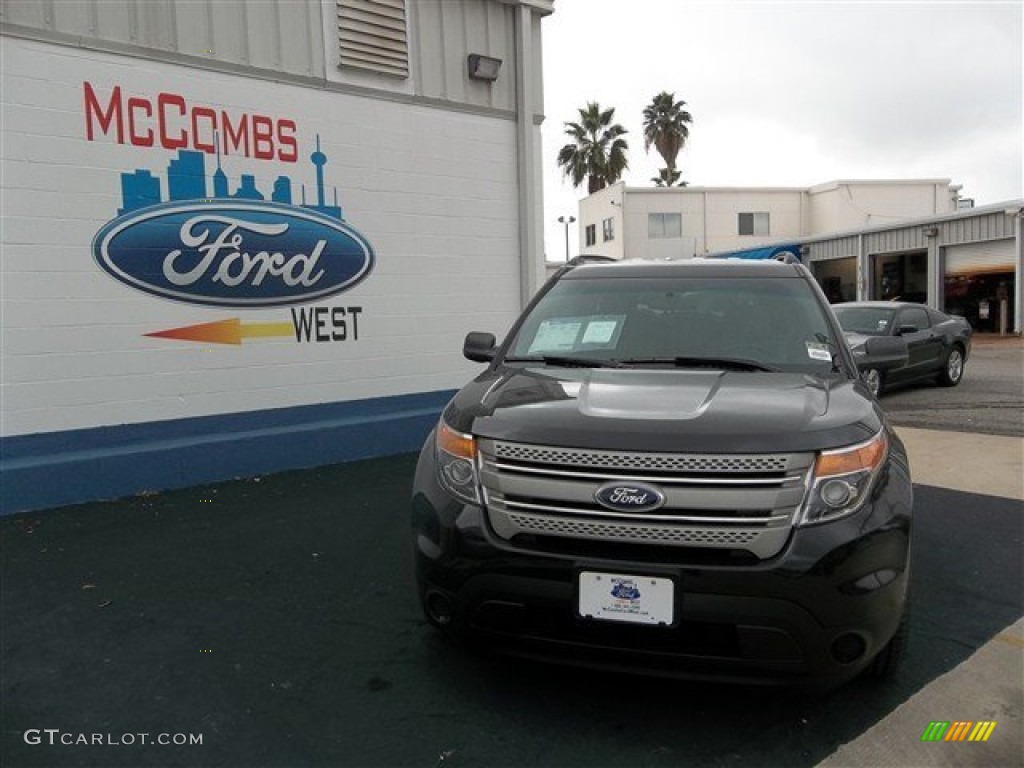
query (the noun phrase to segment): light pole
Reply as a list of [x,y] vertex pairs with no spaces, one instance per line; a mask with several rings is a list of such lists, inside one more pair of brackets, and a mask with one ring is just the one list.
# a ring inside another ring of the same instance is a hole
[[565,261],[568,262],[569,258],[569,226],[576,221],[575,216],[570,216],[567,218],[564,216],[560,216],[557,221],[565,226]]

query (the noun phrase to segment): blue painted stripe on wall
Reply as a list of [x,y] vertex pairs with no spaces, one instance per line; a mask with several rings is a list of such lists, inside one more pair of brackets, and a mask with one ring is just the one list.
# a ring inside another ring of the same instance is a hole
[[167,421],[10,437],[0,440],[0,515],[261,474],[383,456],[417,450],[455,390],[444,391]]

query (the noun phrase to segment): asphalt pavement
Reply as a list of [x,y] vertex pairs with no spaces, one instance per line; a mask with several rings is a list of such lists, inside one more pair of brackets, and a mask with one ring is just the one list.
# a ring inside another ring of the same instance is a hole
[[895,424],[903,426],[984,434],[1024,437],[1024,345],[1021,338],[1016,336],[976,335],[961,384],[953,389],[929,382],[894,388],[883,394],[882,403]]
[[[408,497],[415,457],[403,456],[0,518],[0,765],[7,766],[571,766],[1018,766],[1024,763],[1021,714],[1024,673],[1024,514],[1021,340],[980,339],[960,387],[899,389],[882,398],[908,446],[916,485],[910,654],[896,678],[884,685],[859,680],[829,694],[685,683],[590,672],[484,657],[453,646],[423,622],[414,598],[408,537]],[[931,722],[995,722],[986,742],[921,741]]]
[[[0,522],[2,552],[2,724],[0,760],[4,766],[729,766],[877,765],[861,735],[884,726],[896,765],[916,765],[914,753],[895,749],[929,747],[927,764],[988,765],[1020,753],[1020,654],[1017,648],[995,669],[1008,687],[984,688],[970,696],[938,687],[949,674],[988,680],[972,671],[990,643],[1024,614],[1021,504],[1015,499],[921,485],[917,487],[911,654],[897,678],[885,686],[859,680],[828,694],[684,683],[588,672],[479,656],[453,646],[422,622],[413,594],[408,537],[408,496],[414,456],[391,458],[3,518]],[[986,744],[920,743],[929,720],[985,720],[999,723]],[[898,720],[907,705],[921,708]]]

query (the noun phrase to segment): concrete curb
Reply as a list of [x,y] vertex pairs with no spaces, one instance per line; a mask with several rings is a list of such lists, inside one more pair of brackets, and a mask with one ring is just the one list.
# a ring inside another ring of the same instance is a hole
[[[881,721],[819,764],[820,768],[880,768],[914,766],[945,767],[1016,768],[1024,762],[1024,724],[1022,720],[1024,693],[1021,684],[1024,674],[1024,619],[1021,619],[999,634],[958,667],[936,679]],[[920,739],[932,721],[996,721],[995,726],[987,742],[955,741],[924,742]]]
[[1020,500],[1024,501],[1024,438],[899,427],[895,430],[905,444],[909,455],[913,480],[917,484]]

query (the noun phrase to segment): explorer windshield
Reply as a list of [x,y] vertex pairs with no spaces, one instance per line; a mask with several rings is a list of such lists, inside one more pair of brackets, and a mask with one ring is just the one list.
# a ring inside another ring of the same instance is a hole
[[835,348],[824,310],[805,280],[782,278],[706,278],[681,276],[670,278],[566,278],[555,285],[528,315],[511,343],[506,361],[545,361],[555,366],[579,357],[581,364],[620,363],[630,366],[714,367],[733,370],[772,370],[826,374],[832,371]]

